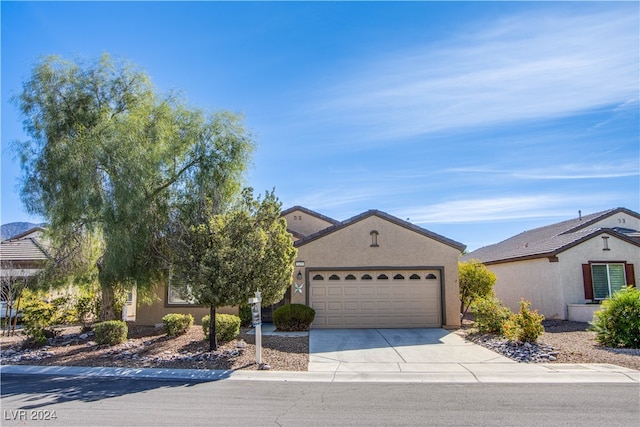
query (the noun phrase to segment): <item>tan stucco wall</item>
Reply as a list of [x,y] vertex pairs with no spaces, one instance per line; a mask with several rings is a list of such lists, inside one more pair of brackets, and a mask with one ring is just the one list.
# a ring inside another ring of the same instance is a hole
[[519,311],[519,302],[521,297],[531,302],[530,309],[536,309],[547,318],[564,319],[566,308],[564,301],[556,296],[558,292],[558,271],[559,263],[552,263],[546,258],[492,265],[486,267],[495,274],[497,279],[494,288],[495,295],[508,307],[514,312]]
[[[443,267],[444,275],[445,327],[458,327],[460,323],[459,311],[458,260],[460,250],[376,216],[370,216],[362,220],[299,247],[297,261],[305,261],[305,267],[296,267],[294,271],[294,282],[301,283],[297,278],[298,271],[302,272],[303,280],[306,280],[306,270],[315,268],[412,267]],[[308,289],[305,285],[303,294],[292,291],[292,303],[305,304]],[[370,247],[372,242],[370,232],[373,230],[378,231],[378,247]]]
[[608,240],[609,251],[604,252],[602,234],[594,237],[557,255],[558,262],[551,262],[545,258],[491,265],[486,266],[497,275],[497,279],[494,289],[497,297],[513,311],[519,310],[519,298],[523,297],[531,302],[531,308],[536,309],[547,318],[562,319],[567,319],[567,304],[588,302],[584,297],[584,289],[582,273],[582,264],[597,261],[620,261],[634,264],[635,276],[635,282],[640,284],[640,248],[627,242],[612,236]]
[[284,216],[287,222],[287,227],[291,230],[295,231],[305,236],[311,235],[328,227],[334,224],[299,210],[296,210]]
[[[201,324],[201,318],[209,314],[209,308],[203,307],[175,306],[166,306],[166,289],[164,285],[160,285],[156,289],[154,301],[150,304],[144,304],[139,302],[136,311],[136,324],[145,325],[154,325],[162,322],[162,318],[167,314],[173,313],[184,314],[193,314],[195,324]],[[238,307],[223,307],[216,310],[216,313],[233,314],[238,315]]]

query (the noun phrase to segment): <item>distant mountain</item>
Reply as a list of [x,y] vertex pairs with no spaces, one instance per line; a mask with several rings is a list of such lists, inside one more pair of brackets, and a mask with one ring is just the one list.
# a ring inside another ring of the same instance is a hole
[[6,224],[0,226],[0,239],[4,240],[24,232],[32,228],[37,227],[41,227],[45,225],[43,223],[39,224],[27,222],[15,222]]

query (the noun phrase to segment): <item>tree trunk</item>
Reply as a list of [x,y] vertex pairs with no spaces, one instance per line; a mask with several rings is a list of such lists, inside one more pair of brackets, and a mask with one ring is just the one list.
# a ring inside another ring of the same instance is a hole
[[109,285],[101,284],[101,300],[100,321],[115,320],[120,319],[116,316],[115,309],[115,297],[114,288]]
[[15,317],[14,317],[12,326],[10,331],[10,335],[15,335],[15,330],[17,325],[18,317],[18,313],[20,309],[22,293],[22,290],[18,296],[15,311]]
[[209,331],[209,351],[217,351],[217,340],[216,336],[215,317],[216,311],[215,307],[211,306],[210,308]]

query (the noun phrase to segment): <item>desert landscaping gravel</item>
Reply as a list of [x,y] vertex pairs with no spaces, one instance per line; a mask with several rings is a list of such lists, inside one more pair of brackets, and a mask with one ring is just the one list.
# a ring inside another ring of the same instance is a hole
[[[131,325],[129,331],[129,338],[125,343],[114,346],[96,345],[91,332],[82,333],[79,327],[61,328],[58,336],[47,345],[38,349],[24,348],[25,336],[0,337],[0,363],[5,364],[72,366],[98,366],[144,368],[167,368],[237,370],[258,370],[255,360],[255,336],[249,333],[251,329],[243,328],[238,339],[220,344],[216,352],[208,352],[208,344],[200,326],[194,326],[186,334],[176,337],[168,337],[161,329]],[[471,341],[524,363],[605,363],[640,370],[640,349],[612,349],[601,346],[595,340],[595,333],[588,330],[588,323],[546,320],[544,324],[546,331],[537,344],[516,346],[499,337],[487,335],[474,334],[472,328],[466,327],[455,332]],[[272,370],[291,371],[306,371],[308,366],[308,337],[266,336],[262,336],[262,359]]]
[[596,341],[596,333],[588,330],[589,323],[555,320],[544,320],[545,333],[539,338],[538,342],[530,345],[509,343],[506,339],[488,334],[475,334],[471,328],[458,331],[468,340],[483,346],[520,362],[533,363],[600,363],[617,365],[633,369],[640,370],[640,349],[617,349],[604,347]]

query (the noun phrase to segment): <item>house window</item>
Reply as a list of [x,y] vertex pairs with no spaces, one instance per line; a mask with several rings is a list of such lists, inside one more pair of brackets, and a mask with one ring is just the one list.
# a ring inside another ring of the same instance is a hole
[[370,233],[371,239],[371,243],[370,247],[378,247],[378,235],[379,235],[378,231],[374,230],[373,229]]
[[338,275],[334,274],[329,277],[329,280],[333,281],[336,280],[336,281],[341,279],[340,278]]
[[192,299],[185,299],[181,294],[182,287],[179,281],[174,275],[169,278],[169,283],[167,289],[167,305],[194,305],[197,303]]
[[361,277],[361,280],[372,280],[372,276],[368,274],[366,274]]
[[322,275],[318,274],[316,274],[313,278],[313,280],[324,280],[324,277]]
[[428,274],[425,278],[429,280],[435,279],[437,278],[434,274],[430,273],[431,274]]
[[392,278],[395,280],[403,280],[406,278],[401,274],[397,274]]
[[420,276],[419,275],[414,273],[410,276],[410,280],[420,280]]
[[348,274],[345,278],[345,280],[356,280],[356,277],[352,274]]
[[625,270],[625,266],[622,264],[592,264],[591,267],[593,291],[593,298],[597,300],[604,299],[613,294],[613,293],[626,287]]
[[377,279],[380,280],[388,280],[388,276],[385,274],[381,274],[379,275],[378,275]]

